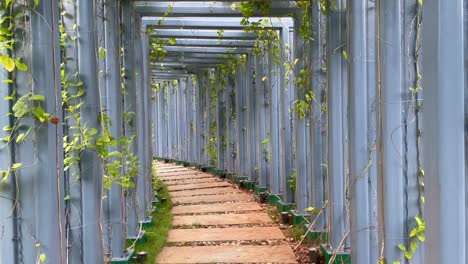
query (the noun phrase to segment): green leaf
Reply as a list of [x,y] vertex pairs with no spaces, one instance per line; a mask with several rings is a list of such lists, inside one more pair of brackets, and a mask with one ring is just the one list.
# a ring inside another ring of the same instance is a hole
[[100,47],[98,53],[100,58],[105,58],[107,51],[107,49],[106,48]]
[[175,45],[176,43],[177,42],[175,38],[169,38],[168,40],[171,45]]
[[[40,254],[39,258],[42,263],[44,263],[46,259],[46,255],[44,254]],[[35,0],[35,2],[38,2],[40,0]]]
[[423,6],[423,0],[418,0],[418,4],[420,8],[421,7]]
[[9,56],[5,54],[1,54],[3,55],[0,55],[0,62],[8,72],[12,72],[15,68],[15,61]]
[[31,95],[29,99],[31,101],[40,101],[44,102],[45,100],[45,96],[41,95]]
[[406,251],[406,247],[402,244],[401,243],[396,246],[402,251]]
[[417,233],[417,237],[421,242],[425,242],[425,234],[423,233],[419,233],[418,235]]
[[20,59],[19,59],[15,61],[15,65],[17,69],[24,72],[28,71],[28,66],[26,64],[22,63]]
[[418,240],[412,240],[410,244],[410,253],[411,251],[413,256],[414,251],[415,253],[418,247],[419,247],[419,243]]
[[65,196],[64,200],[66,201],[71,200],[71,198],[69,194]]
[[18,169],[22,167],[24,165],[21,163],[14,163],[11,168],[15,170],[16,169]]
[[347,60],[348,60],[348,55],[347,51],[343,49],[342,52],[343,57]]
[[42,245],[40,243],[36,243],[35,246],[37,248],[38,248]]
[[18,135],[16,139],[16,143],[19,144],[21,144],[26,136],[26,134],[24,133],[22,133]]

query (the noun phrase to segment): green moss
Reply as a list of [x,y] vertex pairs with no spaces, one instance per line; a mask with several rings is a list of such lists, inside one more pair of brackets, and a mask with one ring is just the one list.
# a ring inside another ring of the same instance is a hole
[[135,251],[137,252],[144,251],[148,253],[147,261],[144,263],[151,264],[155,263],[156,258],[166,244],[168,233],[171,226],[172,218],[171,210],[172,208],[172,203],[166,186],[162,184],[158,181],[156,181],[155,186],[156,188],[162,185],[162,190],[158,194],[158,198],[160,201],[163,197],[167,199],[167,202],[164,204],[157,204],[156,210],[152,214],[154,224],[151,227],[145,228],[146,234],[146,239],[145,243],[137,244],[135,246]]

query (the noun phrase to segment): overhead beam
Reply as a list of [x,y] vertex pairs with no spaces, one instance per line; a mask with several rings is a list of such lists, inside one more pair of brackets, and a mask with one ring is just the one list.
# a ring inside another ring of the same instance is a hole
[[177,46],[167,46],[163,49],[169,52],[173,52],[194,53],[212,53],[225,54],[229,53],[234,54],[245,54],[250,53],[251,50],[246,48],[236,48],[214,47],[197,47]]
[[[165,14],[171,14],[171,16],[179,17],[194,16],[192,15],[203,16],[241,17],[243,15],[239,8],[238,9],[240,2],[229,2],[189,1],[179,2],[167,1],[161,2],[139,1],[134,1],[135,10],[143,16],[161,16]],[[299,11],[299,9],[294,1],[272,1],[268,14],[274,17],[288,16]],[[255,10],[254,15],[257,16],[262,16],[261,12]],[[234,3],[237,8],[232,8]]]
[[257,35],[253,32],[246,32],[242,30],[225,30],[221,37],[218,31],[219,30],[211,29],[198,30],[194,29],[155,29],[157,30],[152,30],[148,33],[150,37],[163,38],[193,38],[197,39],[201,38],[224,39],[232,39],[253,40],[257,39]]
[[[176,39],[176,44],[174,45],[181,46],[190,46],[194,47],[198,46],[219,47],[252,47],[256,44],[254,40],[250,40],[226,39],[196,39],[184,38],[182,39]],[[169,38],[159,38],[164,41],[169,42]]]
[[[242,29],[245,27],[241,25],[242,18],[238,17],[185,17],[181,18],[169,17],[142,17],[142,23],[150,26],[154,26],[158,28],[178,28],[207,29],[219,28]],[[295,24],[291,17],[278,18],[260,17],[252,17],[248,20],[257,22],[265,19],[270,21],[266,26],[268,28],[280,29],[284,27],[291,27]]]

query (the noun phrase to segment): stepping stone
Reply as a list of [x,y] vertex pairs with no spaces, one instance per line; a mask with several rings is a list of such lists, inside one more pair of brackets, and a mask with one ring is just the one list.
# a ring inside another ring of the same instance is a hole
[[208,175],[199,175],[196,174],[192,175],[174,176],[158,176],[159,179],[165,182],[176,181],[181,180],[198,179],[213,178],[212,176]]
[[[204,195],[196,196],[184,197],[180,197],[172,198],[172,202],[175,204],[187,204],[210,203],[220,202],[239,201],[249,201],[253,198],[250,195],[242,193],[241,193],[236,194],[214,195]],[[173,194],[175,193],[171,193],[171,197]]]
[[237,189],[230,187],[218,187],[220,188],[200,189],[193,190],[179,191],[170,193],[170,196],[175,198],[176,197],[201,196],[199,195],[209,195],[232,194],[236,193],[239,194],[243,194],[243,192],[238,189]]
[[219,203],[207,205],[206,204],[198,205],[185,205],[177,206],[173,207],[172,212],[174,215],[183,214],[206,213],[222,213],[226,212],[247,211],[258,211],[262,210],[262,207],[256,203],[252,202],[238,202],[234,203]]
[[268,215],[265,213],[250,213],[246,214],[232,214],[210,215],[199,215],[177,216],[173,216],[173,226],[184,226],[197,225],[204,226],[227,225],[252,224],[263,224],[272,222]]
[[281,240],[286,238],[282,232],[278,227],[244,227],[240,228],[232,227],[228,228],[213,228],[191,229],[176,229],[170,230],[168,237],[168,242],[178,243],[185,242],[198,242],[233,241],[240,241],[263,240]]
[[223,182],[219,179],[218,179],[210,177],[210,178],[192,179],[185,180],[173,181],[166,182],[167,187],[168,186],[178,185],[197,184],[206,183],[210,183]]
[[261,260],[261,263],[297,263],[294,253],[289,245],[280,245],[276,246],[214,246],[192,247],[165,247],[158,257],[156,262],[160,264],[177,263],[181,264],[184,263],[259,263]]
[[172,192],[175,191],[188,190],[195,189],[199,189],[216,187],[231,186],[231,184],[226,182],[219,182],[215,183],[210,183],[194,184],[182,185],[172,186],[168,186],[168,190]]

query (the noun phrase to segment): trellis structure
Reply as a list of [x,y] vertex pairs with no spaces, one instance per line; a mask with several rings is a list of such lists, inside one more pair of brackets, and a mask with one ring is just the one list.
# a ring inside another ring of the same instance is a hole
[[465,68],[467,1],[338,0],[322,1],[157,1],[105,0],[89,1],[15,0],[0,3],[2,20],[0,33],[2,74],[0,95],[7,100],[0,105],[1,142],[0,147],[0,263],[94,263],[127,261],[133,252],[125,247],[127,239],[136,240],[144,235],[143,225],[152,221],[150,216],[154,194],[152,188],[152,156],[202,165],[211,165],[277,200],[279,204],[309,218],[314,233],[328,236],[321,248],[339,263],[350,254],[353,263],[466,263],[466,182],[466,77]]

